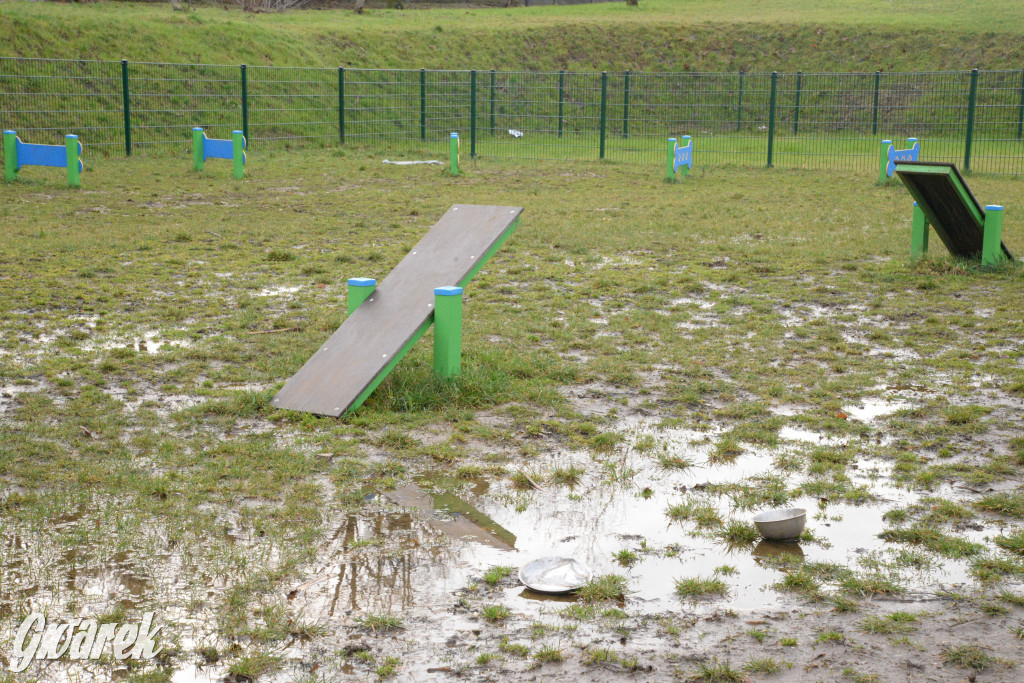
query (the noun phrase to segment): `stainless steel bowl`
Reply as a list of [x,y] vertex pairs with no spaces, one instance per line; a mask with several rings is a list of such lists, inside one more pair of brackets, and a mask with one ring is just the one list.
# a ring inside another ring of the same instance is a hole
[[804,529],[806,522],[806,510],[801,508],[787,508],[766,511],[755,516],[753,522],[764,539],[777,542],[789,542],[796,541]]
[[520,581],[534,591],[557,594],[570,592],[576,590],[592,579],[593,573],[591,569],[573,558],[561,557],[545,557],[530,562],[522,567],[519,572]]

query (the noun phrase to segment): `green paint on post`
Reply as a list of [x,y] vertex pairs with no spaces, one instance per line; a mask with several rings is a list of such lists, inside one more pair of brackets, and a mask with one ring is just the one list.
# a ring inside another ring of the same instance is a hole
[[767,167],[773,167],[776,104],[777,98],[777,80],[778,76],[777,72],[771,72],[771,85],[769,105],[768,139],[767,160]]
[[192,133],[193,170],[197,171],[204,171],[203,129],[200,127],[193,127]]
[[624,77],[624,92],[623,115],[623,138],[628,138],[629,110],[629,101],[630,95],[629,91],[630,81],[630,71],[626,70]]
[[124,136],[126,157],[130,157],[132,148],[131,137],[130,112],[128,66],[127,60],[122,60],[121,63],[122,88]]
[[425,69],[420,68],[420,131],[421,141],[426,141],[426,78]]
[[476,70],[471,70],[470,91],[470,157],[475,159],[476,131],[476,117],[477,111],[476,88],[477,74]]
[[997,266],[1006,259],[1002,246],[1002,228],[1004,207],[999,205],[987,205],[985,211],[982,257],[982,266]]
[[6,129],[3,133],[4,156],[5,178],[8,181],[13,181],[17,179],[17,136],[15,131]]
[[798,128],[800,104],[800,100],[802,80],[802,71],[797,70],[797,76],[795,98],[794,108],[793,131],[795,136],[798,132]]
[[449,171],[452,176],[458,176],[459,172],[459,146],[460,142],[458,133],[452,132],[450,135],[450,166]]
[[371,278],[349,278],[347,284],[348,284],[347,295],[347,305],[348,315],[352,315],[357,308],[374,292],[377,284],[375,279]]
[[915,262],[921,259],[927,254],[929,238],[929,227],[924,213],[917,202],[913,202],[913,209],[911,243],[911,261]]
[[872,135],[877,135],[879,107],[880,85],[880,71],[876,71],[874,81],[873,113],[872,118]]
[[969,172],[972,148],[977,92],[977,87],[979,70],[976,67],[971,73],[965,140],[964,159],[964,173]]
[[565,74],[564,70],[559,70],[558,89],[558,138],[562,137],[563,129],[564,105],[564,78]]
[[339,139],[341,144],[345,144],[345,69],[342,67],[338,67],[338,109],[339,131]]
[[434,372],[439,379],[450,380],[460,374],[461,366],[462,318],[463,289],[461,287],[450,286],[435,288],[434,327]]
[[491,68],[490,75],[490,131],[492,138],[495,133],[495,70]]
[[737,131],[740,131],[742,122],[742,110],[743,90],[744,74],[741,70],[739,73],[737,109],[737,122],[736,127]]
[[1018,117],[1017,138],[1020,139],[1024,136],[1024,70],[1022,70],[1021,75],[1020,98],[1018,110]]
[[674,159],[675,155],[676,138],[668,138],[667,157],[666,179],[669,183],[675,181]]
[[80,188],[80,167],[79,163],[80,155],[80,143],[77,135],[65,135],[66,145],[67,174],[68,186],[71,188]]
[[248,139],[248,107],[247,84],[247,68],[245,64],[242,64],[240,68],[241,82],[241,97],[242,119],[242,131],[244,136]]
[[246,139],[242,131],[237,130],[232,132],[233,152],[233,174],[235,179],[239,179],[243,178],[244,173],[245,151],[244,153]]
[[893,144],[891,140],[882,140],[880,144],[879,169],[878,184],[882,184],[886,183],[888,178],[887,174],[888,156],[889,147]]
[[607,72],[601,72],[601,79],[600,119],[600,144],[599,159],[605,159],[606,141],[607,115],[607,85],[608,79]]

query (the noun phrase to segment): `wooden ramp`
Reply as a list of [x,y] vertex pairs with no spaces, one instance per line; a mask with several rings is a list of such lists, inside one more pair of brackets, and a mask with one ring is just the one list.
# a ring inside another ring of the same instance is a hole
[[513,231],[523,209],[518,207],[455,205],[443,216],[373,292],[285,385],[271,402],[275,407],[337,417],[361,404],[429,327],[433,321],[434,287],[465,286]]
[[[965,258],[979,258],[983,249],[985,211],[973,195],[954,164],[935,162],[897,162],[895,172],[918,204],[928,221],[952,255]],[[1001,247],[1007,258],[1013,259],[1004,242]]]

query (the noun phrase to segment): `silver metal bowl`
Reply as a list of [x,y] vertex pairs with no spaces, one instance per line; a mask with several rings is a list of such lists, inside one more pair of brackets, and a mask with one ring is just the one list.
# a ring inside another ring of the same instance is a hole
[[787,508],[766,511],[756,515],[753,520],[756,527],[764,539],[777,542],[791,542],[797,540],[805,527],[806,521],[806,510],[801,508]]
[[572,558],[562,557],[546,557],[532,561],[520,568],[519,573],[519,580],[532,590],[545,593],[567,593],[578,589],[591,580],[593,573],[591,569],[582,563]]

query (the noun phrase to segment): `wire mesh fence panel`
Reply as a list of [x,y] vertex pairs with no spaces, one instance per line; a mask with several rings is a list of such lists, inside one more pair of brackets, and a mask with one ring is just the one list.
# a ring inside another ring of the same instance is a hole
[[243,129],[240,67],[220,65],[182,65],[162,63],[130,63],[129,68],[129,83],[132,144],[142,149],[159,145],[183,150],[191,148],[191,128],[202,127],[209,138],[229,139],[233,130]]
[[228,138],[232,130],[243,129],[254,148],[303,141],[364,143],[382,148],[446,154],[450,132],[460,133],[462,156],[581,160],[609,159],[644,164],[662,164],[669,137],[693,136],[696,166],[731,164],[862,171],[876,171],[883,138],[902,148],[909,136],[921,140],[923,160],[953,161],[966,170],[1006,174],[1024,174],[1024,71],[902,73],[627,73],[338,69],[305,67],[136,63],[0,58],[0,123],[28,140],[59,143],[66,132],[78,133],[84,145],[116,154],[134,150],[188,148],[191,127],[202,126],[211,137]]
[[65,134],[76,134],[87,148],[100,147],[111,153],[124,152],[124,125],[121,62],[0,58],[0,125],[5,129],[15,130],[24,142],[44,144],[64,144]]
[[980,72],[975,109],[971,169],[980,172],[1004,174],[1024,174],[1024,99],[1024,70]]
[[253,142],[255,148],[281,141],[292,143],[317,141],[332,142],[340,140],[339,119],[339,83],[337,69],[248,66],[246,70],[246,81],[248,142]]

